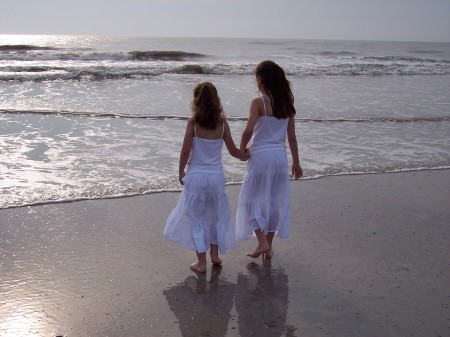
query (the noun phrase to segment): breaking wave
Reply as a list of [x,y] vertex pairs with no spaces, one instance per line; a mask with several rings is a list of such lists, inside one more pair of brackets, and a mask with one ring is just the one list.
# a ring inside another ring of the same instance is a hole
[[180,51],[134,51],[129,53],[133,60],[146,61],[153,60],[176,61],[183,61],[187,59],[194,58],[201,58],[205,56],[205,55],[195,53],[191,53]]
[[[167,74],[198,74],[221,75],[253,75],[254,65],[210,64],[169,64],[160,63],[153,65],[149,65],[142,67],[126,64],[121,67],[116,64],[110,65],[95,65],[85,64],[76,66],[70,65],[66,67],[56,66],[40,66],[32,65],[26,66],[22,65],[18,66],[0,65],[0,81],[43,81],[66,80],[92,80],[141,78],[157,76]],[[306,65],[295,65],[286,67],[287,76],[370,76],[393,75],[405,76],[420,75],[450,75],[450,63],[446,64],[422,65],[393,64],[389,65],[381,64],[344,64],[328,66]]]
[[52,61],[56,60],[73,61],[152,61],[156,60],[161,61],[182,61],[190,59],[201,58],[206,56],[202,54],[182,51],[163,50],[151,51],[132,51],[126,52],[116,51],[96,51],[89,48],[76,48],[64,49],[46,46],[22,45],[0,45],[0,61]]
[[35,51],[40,50],[56,50],[59,48],[43,46],[27,45],[0,45],[0,51],[3,52],[10,52],[8,53],[17,52]]
[[[256,63],[249,61],[227,61],[219,56],[176,50],[170,50],[100,51],[89,48],[59,48],[48,46],[22,45],[0,45],[0,81],[44,81],[67,80],[93,80],[142,78],[167,74],[199,74],[222,75],[252,75]],[[361,76],[398,75],[408,76],[415,75],[450,75],[450,59],[440,58],[438,53],[434,59],[421,54],[411,56],[405,55],[389,56],[382,56],[360,55],[354,52],[344,51],[338,51],[334,52],[324,51],[306,61],[300,58],[291,60],[283,66],[288,76]]]

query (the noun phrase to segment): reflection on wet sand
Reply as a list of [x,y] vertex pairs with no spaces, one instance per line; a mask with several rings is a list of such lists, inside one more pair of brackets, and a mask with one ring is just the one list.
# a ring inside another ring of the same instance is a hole
[[183,337],[190,336],[226,336],[231,309],[233,305],[233,298],[235,285],[226,281],[219,277],[222,267],[214,266],[211,271],[210,281],[207,281],[206,275],[202,274],[192,275],[186,278],[185,281],[178,284],[163,291],[170,308],[178,319],[180,330]]
[[286,326],[286,322],[288,305],[288,277],[282,268],[271,268],[271,260],[264,260],[262,265],[253,262],[247,265],[248,274],[240,273],[238,277],[235,294],[235,305],[238,313],[239,335],[243,337],[250,336],[273,337],[285,335],[286,337],[292,336],[296,328],[291,326]]
[[294,336],[295,327],[286,324],[288,304],[288,277],[281,267],[271,268],[271,260],[264,260],[261,265],[253,262],[247,265],[247,272],[238,273],[237,284],[233,284],[219,277],[222,268],[213,268],[209,282],[206,275],[189,276],[182,282],[163,291],[168,303],[178,320],[180,330],[183,337],[190,336],[226,336],[229,322],[231,316],[230,312],[234,303],[238,316],[239,336],[244,337],[251,336],[274,337],[283,336],[290,337]]

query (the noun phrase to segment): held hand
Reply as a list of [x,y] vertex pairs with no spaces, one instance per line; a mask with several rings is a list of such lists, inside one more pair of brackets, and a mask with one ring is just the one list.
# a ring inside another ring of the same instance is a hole
[[298,164],[293,164],[292,167],[292,174],[296,180],[303,176],[303,171],[300,165]]
[[185,175],[185,174],[184,170],[183,172],[179,174],[179,181],[181,185],[185,185],[184,184],[183,180],[182,180]]
[[250,149],[247,148],[243,151],[245,155],[241,161],[247,161],[250,157]]

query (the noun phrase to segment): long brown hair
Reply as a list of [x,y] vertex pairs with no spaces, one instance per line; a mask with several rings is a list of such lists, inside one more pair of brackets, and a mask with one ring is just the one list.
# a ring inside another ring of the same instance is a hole
[[272,111],[275,118],[282,119],[294,116],[296,112],[294,105],[294,97],[291,88],[291,83],[286,78],[284,70],[279,65],[272,61],[269,60],[259,63],[255,69],[255,75],[260,78],[261,84],[269,96],[270,96]]
[[193,91],[192,110],[192,114],[195,122],[205,129],[214,129],[216,128],[225,121],[225,117],[219,96],[216,87],[210,81],[197,84]]

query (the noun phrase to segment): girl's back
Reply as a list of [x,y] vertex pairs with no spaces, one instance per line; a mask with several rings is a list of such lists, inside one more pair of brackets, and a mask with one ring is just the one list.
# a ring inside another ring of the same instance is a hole
[[273,116],[269,100],[267,97],[263,96],[259,98],[261,99],[263,109],[255,125],[253,136],[253,142],[250,148],[253,154],[264,151],[275,150],[285,150],[285,144],[287,128],[289,118],[279,119]]
[[189,171],[190,173],[194,170],[197,172],[213,172],[222,173],[222,163],[221,156],[223,144],[223,140],[224,124],[213,130],[203,128],[196,124],[194,124],[194,133],[191,156],[188,163]]

